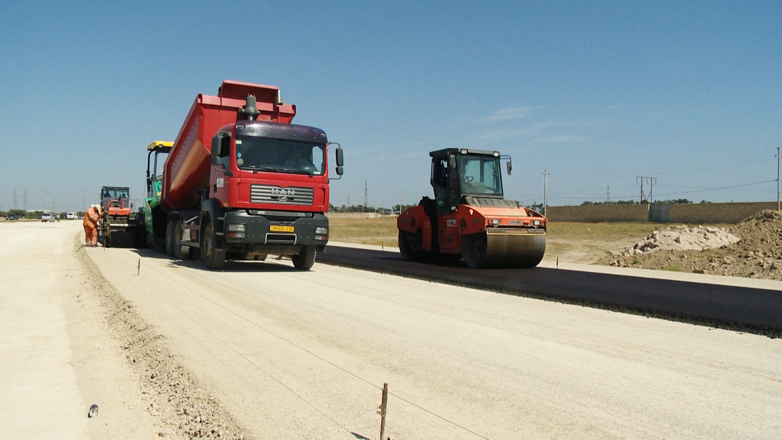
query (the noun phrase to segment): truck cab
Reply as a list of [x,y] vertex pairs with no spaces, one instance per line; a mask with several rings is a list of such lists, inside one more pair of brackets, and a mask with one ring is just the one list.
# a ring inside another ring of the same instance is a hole
[[[264,259],[268,254],[290,257],[297,269],[308,270],[313,264],[317,249],[322,249],[328,242],[328,220],[326,216],[329,198],[329,148],[336,145],[335,160],[331,165],[338,176],[342,174],[343,157],[340,146],[329,142],[323,129],[291,123],[297,108],[281,100],[278,87],[225,80],[215,96],[202,94],[197,96],[174,142],[168,146],[155,142],[148,147],[147,196],[144,208],[144,220],[152,242],[164,241],[166,253],[175,258],[201,259],[208,269],[220,270],[226,260]],[[158,155],[167,154],[161,174],[157,175]]]

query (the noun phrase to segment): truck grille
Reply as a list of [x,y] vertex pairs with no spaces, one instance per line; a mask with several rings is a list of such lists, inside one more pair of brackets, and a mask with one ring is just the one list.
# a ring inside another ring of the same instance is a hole
[[313,188],[287,187],[283,187],[267,185],[253,184],[251,187],[250,199],[252,203],[279,204],[286,205],[313,205],[314,192]]

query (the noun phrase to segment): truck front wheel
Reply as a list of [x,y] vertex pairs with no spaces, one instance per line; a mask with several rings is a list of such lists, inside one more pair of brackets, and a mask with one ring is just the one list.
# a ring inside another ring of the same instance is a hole
[[206,222],[201,243],[201,257],[207,269],[212,270],[221,270],[224,266],[226,254],[225,250],[216,250],[216,236],[211,220]]
[[316,254],[316,247],[313,245],[309,245],[305,246],[302,246],[301,252],[297,255],[292,256],[291,258],[296,269],[303,270],[307,270],[311,269],[314,263]]

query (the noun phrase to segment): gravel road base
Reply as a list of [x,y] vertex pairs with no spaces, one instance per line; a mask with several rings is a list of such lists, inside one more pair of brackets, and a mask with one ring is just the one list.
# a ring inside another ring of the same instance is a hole
[[76,258],[86,274],[88,288],[83,292],[99,304],[105,317],[108,330],[112,338],[118,343],[133,374],[137,378],[147,411],[158,420],[161,430],[157,433],[160,438],[213,438],[250,439],[254,437],[246,430],[238,426],[224,408],[169,351],[166,345],[166,339],[136,313],[133,306],[119,295],[115,288],[105,280],[76,239],[74,243],[74,250]]

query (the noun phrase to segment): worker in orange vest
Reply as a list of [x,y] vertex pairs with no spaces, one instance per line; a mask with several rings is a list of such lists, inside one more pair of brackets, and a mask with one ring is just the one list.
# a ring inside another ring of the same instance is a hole
[[84,214],[83,224],[85,232],[85,244],[89,247],[97,247],[98,227],[101,215],[101,209],[98,204],[93,204]]

